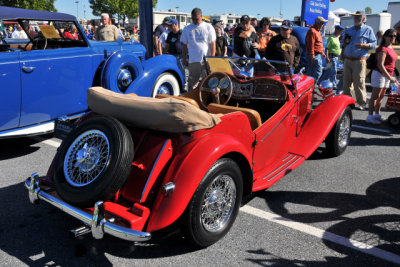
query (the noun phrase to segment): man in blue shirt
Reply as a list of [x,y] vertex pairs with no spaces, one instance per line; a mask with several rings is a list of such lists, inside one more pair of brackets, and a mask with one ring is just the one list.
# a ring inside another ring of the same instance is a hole
[[353,83],[356,100],[360,110],[366,110],[366,89],[365,85],[366,69],[366,58],[370,49],[375,49],[377,43],[375,35],[372,28],[369,26],[365,25],[366,19],[365,13],[361,11],[357,11],[353,16],[354,20],[354,26],[351,27],[344,32],[343,45],[344,60],[343,89],[345,94],[352,96],[353,93],[350,89]]

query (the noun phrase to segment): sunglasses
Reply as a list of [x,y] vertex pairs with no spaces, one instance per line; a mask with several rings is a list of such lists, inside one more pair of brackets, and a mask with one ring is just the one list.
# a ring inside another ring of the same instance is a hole
[[388,37],[394,38],[398,36],[396,35],[388,35]]

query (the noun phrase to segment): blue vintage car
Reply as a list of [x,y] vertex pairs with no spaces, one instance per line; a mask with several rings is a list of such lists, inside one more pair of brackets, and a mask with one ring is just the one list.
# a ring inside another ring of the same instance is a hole
[[[56,118],[71,118],[78,117],[87,111],[86,94],[87,88],[97,85],[107,88],[113,91],[127,94],[132,93],[142,96],[153,96],[160,94],[178,95],[183,87],[183,78],[175,57],[169,55],[146,58],[146,50],[144,46],[138,43],[117,41],[111,42],[89,41],[75,17],[67,14],[51,12],[30,10],[0,6],[0,20],[7,25],[14,26],[20,25],[26,35],[21,33],[18,39],[10,39],[3,35],[0,41],[0,138],[39,134],[53,131]],[[67,38],[66,32],[73,33],[74,38]]]

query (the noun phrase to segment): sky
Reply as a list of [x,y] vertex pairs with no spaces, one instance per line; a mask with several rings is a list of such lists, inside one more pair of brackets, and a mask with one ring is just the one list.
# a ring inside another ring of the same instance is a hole
[[[301,0],[214,0],[202,0],[201,2],[197,0],[159,0],[155,10],[161,10],[176,9],[182,12],[190,12],[194,7],[198,7],[202,9],[204,15],[228,13],[233,13],[239,15],[245,14],[259,18],[264,17],[279,17],[281,9],[282,10],[283,18],[292,20],[294,16],[301,16]],[[373,13],[378,13],[387,8],[389,2],[395,2],[392,0],[337,0],[331,3],[329,7],[331,11],[341,8],[351,11],[363,10],[367,6],[371,7]],[[56,0],[54,5],[59,12],[66,13],[83,18],[90,19],[94,18],[88,0]],[[78,4],[74,3],[78,1]]]

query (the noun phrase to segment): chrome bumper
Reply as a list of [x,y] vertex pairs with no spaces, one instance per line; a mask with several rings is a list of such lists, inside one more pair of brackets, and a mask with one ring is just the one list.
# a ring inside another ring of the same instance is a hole
[[29,192],[29,199],[32,204],[37,204],[41,199],[56,207],[81,221],[87,226],[91,228],[92,235],[96,239],[102,239],[105,233],[109,234],[118,238],[130,241],[136,241],[141,242],[149,240],[151,237],[150,233],[138,231],[111,223],[105,219],[104,212],[104,203],[101,201],[95,203],[93,215],[91,215],[59,199],[47,193],[39,187],[39,177],[37,173],[33,173],[25,182],[25,186]]

